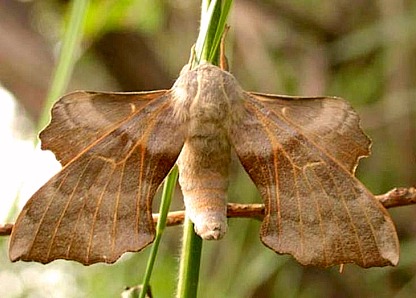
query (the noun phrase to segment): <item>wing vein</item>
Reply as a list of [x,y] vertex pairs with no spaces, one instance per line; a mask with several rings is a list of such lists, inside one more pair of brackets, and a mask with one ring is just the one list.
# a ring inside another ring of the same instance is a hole
[[340,197],[343,205],[347,213],[349,219],[349,223],[350,223],[354,231],[355,236],[357,245],[358,245],[360,252],[361,258],[364,262],[362,247],[358,234],[357,228],[354,223],[351,214],[345,200],[344,194],[340,193],[339,188],[331,172],[329,172],[329,174],[332,178],[333,182],[333,184],[337,189],[337,193],[340,194]]
[[29,251],[32,251],[33,246],[36,238],[37,238],[41,227],[44,221],[46,215],[49,210],[51,205],[54,200],[56,194],[61,188],[64,182],[68,176],[69,175],[69,171],[68,174],[67,172],[63,178],[62,176],[62,179],[58,187],[49,201],[46,209],[43,213],[38,225],[34,234],[35,235],[33,239],[34,239],[30,247]]
[[114,251],[115,247],[116,238],[117,226],[117,221],[118,211],[120,199],[121,190],[125,172],[125,167],[126,163],[124,162],[121,168],[120,178],[118,188],[115,205],[114,207],[113,220],[112,230],[111,245],[111,258],[113,258]]
[[[71,194],[68,199],[62,212],[59,217],[58,221],[56,223],[54,231],[52,235],[47,255],[47,259],[49,259],[49,258],[58,230],[71,202],[76,191],[81,180],[81,178],[85,173],[85,172],[89,165],[92,159],[93,158],[90,158],[84,167],[83,171],[82,172],[80,176],[79,174],[77,181]],[[67,251],[68,254],[69,249],[69,245]]]
[[107,190],[107,188],[110,183],[111,179],[115,172],[115,168],[116,167],[112,166],[112,171],[110,175],[107,176],[109,177],[107,180],[106,184],[105,184],[96,204],[96,206],[93,217],[91,225],[91,230],[88,242],[86,260],[87,258],[87,264],[89,261],[94,234],[95,230],[95,227],[99,210],[101,206],[102,200],[104,195]]
[[[303,174],[305,182],[309,189],[309,193],[314,193],[315,195],[312,196],[313,198],[319,219],[319,225],[322,242],[322,250],[324,258],[326,264],[329,263],[328,256],[326,251],[328,242],[325,235],[323,225],[323,221],[321,208],[320,208],[318,200],[314,191],[314,189],[311,183],[305,174]],[[321,184],[320,181],[321,180],[317,179],[318,183]],[[322,184],[320,189],[324,190],[322,186]],[[315,175],[315,174],[313,170],[313,175]],[[331,211],[331,216],[333,215]]]

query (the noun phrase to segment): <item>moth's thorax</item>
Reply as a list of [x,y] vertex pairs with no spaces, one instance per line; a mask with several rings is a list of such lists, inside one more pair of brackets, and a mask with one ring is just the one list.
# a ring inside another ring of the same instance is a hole
[[186,70],[186,65],[172,88],[173,96],[175,103],[175,111],[176,115],[180,120],[185,121],[197,118],[203,121],[216,121],[221,122],[225,127],[229,127],[230,121],[234,121],[239,118],[242,112],[242,103],[243,91],[235,79],[229,72],[221,70],[219,67],[209,64],[203,64],[192,70]]
[[203,239],[217,239],[223,236],[227,228],[226,217],[226,196],[228,185],[228,172],[231,156],[231,149],[228,136],[231,123],[240,118],[242,107],[242,100],[243,92],[232,75],[215,66],[208,64],[204,64],[193,70],[183,71],[172,89],[176,116],[185,124],[187,133],[184,146],[177,162],[180,174],[179,179],[183,194],[187,213],[194,223],[197,232]]

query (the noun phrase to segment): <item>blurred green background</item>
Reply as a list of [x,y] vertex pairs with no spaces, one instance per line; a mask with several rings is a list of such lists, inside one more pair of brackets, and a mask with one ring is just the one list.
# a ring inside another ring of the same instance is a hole
[[[408,0],[280,0],[260,1],[236,0],[228,23],[231,27],[227,42],[227,50],[231,71],[246,90],[291,95],[334,95],[347,98],[361,115],[363,128],[373,140],[372,156],[361,161],[357,175],[373,193],[383,193],[395,187],[416,185],[416,1]],[[279,256],[262,245],[258,237],[260,223],[254,220],[231,218],[229,231],[222,241],[204,242],[199,289],[199,297],[414,297],[416,290],[416,205],[389,210],[397,226],[401,245],[401,260],[396,268],[362,269],[354,265],[346,265],[341,275],[337,268],[323,269],[302,267],[289,256]],[[115,91],[131,91],[170,88],[182,67],[188,60],[190,48],[198,36],[200,1],[190,0],[124,0],[92,1],[88,17],[83,45],[68,91],[79,89]],[[33,138],[36,134],[33,123],[37,122],[48,89],[63,29],[62,21],[67,19],[68,1],[23,1],[1,0],[0,5],[0,84],[15,96],[19,111],[14,123],[32,123],[28,125],[16,124],[14,134],[17,138]],[[71,262],[59,261],[46,265],[19,262],[12,265],[7,259],[7,236],[0,239],[0,297],[118,297],[125,286],[133,286],[141,281],[149,249],[139,253],[126,255],[114,265],[95,265],[87,267]],[[174,297],[182,227],[167,228],[162,242],[151,284],[154,297]],[[246,174],[235,162],[229,196],[231,202],[260,202],[257,192]],[[181,190],[177,189],[172,209],[182,209]],[[2,187],[13,182],[4,177],[1,183]],[[0,140],[1,148],[9,145]],[[6,199],[0,191],[0,200]],[[0,114],[3,103],[0,98]]]

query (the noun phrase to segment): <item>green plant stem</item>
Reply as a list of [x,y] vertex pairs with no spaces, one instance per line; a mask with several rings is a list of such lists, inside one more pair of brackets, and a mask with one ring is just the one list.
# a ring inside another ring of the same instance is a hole
[[218,64],[218,55],[219,51],[218,51],[222,36],[225,30],[227,18],[229,14],[231,8],[232,2],[232,0],[228,1],[224,1],[219,17],[217,25],[217,29],[213,38],[212,42],[212,46],[208,60],[212,62],[215,61],[215,64]]
[[156,235],[155,240],[152,246],[151,252],[149,257],[145,273],[142,283],[142,287],[139,298],[145,298],[148,287],[156,258],[159,246],[163,232],[166,226],[166,221],[170,206],[171,200],[178,176],[178,171],[177,167],[174,167],[171,172],[168,176],[164,184],[162,195],[161,203],[159,212],[160,216],[157,223],[156,230]]
[[[200,32],[195,46],[196,58],[193,65],[194,66],[198,65],[204,62],[208,62],[211,50],[212,40],[215,34],[216,29],[221,7],[218,5],[219,1],[213,0],[208,6],[206,3],[202,5],[201,14],[201,19]],[[206,11],[203,10],[206,8]]]
[[[201,21],[200,31],[195,48],[195,61],[191,62],[193,67],[205,62],[218,65],[218,50],[221,38],[226,26],[226,21],[233,0],[215,1],[202,0]],[[197,293],[199,278],[199,274],[202,246],[202,240],[194,231],[194,225],[187,216],[184,223],[182,247],[177,293],[177,298],[184,298],[197,297]]]
[[186,216],[185,218],[183,232],[183,243],[181,255],[181,261],[180,266],[178,286],[177,293],[177,297],[184,298],[190,298],[197,297],[197,293],[199,277],[200,262],[202,250],[202,240],[199,236],[195,234],[194,230],[194,226],[190,219]]
[[201,15],[201,21],[200,32],[195,47],[196,56],[192,66],[194,67],[199,64],[206,62],[216,65],[218,64],[218,50],[222,35],[225,29],[226,21],[230,11],[232,3],[232,0],[221,1],[217,0],[210,1],[204,0],[202,4]]
[[[71,7],[68,25],[65,31],[59,56],[57,65],[54,72],[52,82],[45,101],[41,115],[38,122],[38,132],[49,122],[50,114],[50,110],[53,104],[57,99],[65,90],[69,82],[76,59],[75,60],[76,54],[79,49],[82,38],[83,29],[85,22],[90,0],[74,0]],[[35,142],[37,144],[37,138]]]

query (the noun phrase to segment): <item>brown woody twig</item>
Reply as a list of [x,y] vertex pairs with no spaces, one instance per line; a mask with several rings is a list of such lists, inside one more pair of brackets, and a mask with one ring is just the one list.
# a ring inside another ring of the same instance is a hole
[[[375,196],[385,208],[390,208],[416,204],[416,189],[414,186],[409,188],[395,188],[384,194],[378,195]],[[261,220],[264,216],[264,204],[245,204],[229,203],[227,206],[227,217],[235,217],[252,218]],[[171,226],[182,224],[185,216],[185,211],[177,211],[169,212],[166,225]],[[0,225],[0,236],[10,235],[14,224],[7,223],[9,224]],[[155,224],[159,218],[159,214],[152,214]]]

